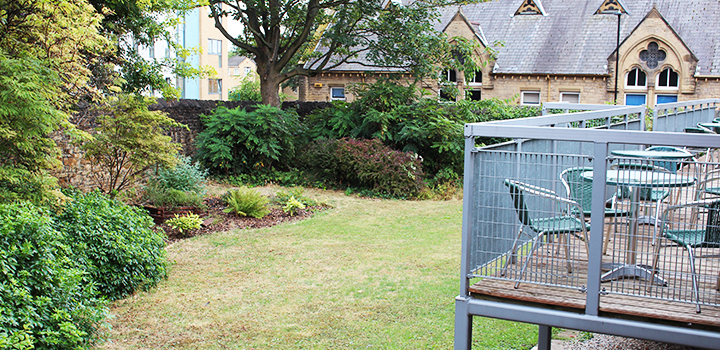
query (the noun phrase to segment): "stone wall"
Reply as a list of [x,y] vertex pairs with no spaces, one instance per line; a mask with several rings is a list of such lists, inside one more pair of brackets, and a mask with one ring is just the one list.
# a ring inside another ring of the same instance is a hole
[[[188,100],[166,101],[160,100],[157,104],[150,106],[149,109],[162,111],[175,120],[188,126],[188,129],[182,128],[170,128],[167,133],[171,136],[173,141],[182,144],[181,154],[192,156],[195,151],[194,141],[198,133],[203,130],[202,115],[209,115],[217,106],[224,106],[228,108],[242,107],[250,111],[257,102],[218,101],[202,100]],[[79,144],[73,142],[63,133],[57,132],[51,136],[57,143],[61,151],[61,158],[62,168],[51,172],[53,176],[57,177],[61,186],[73,186],[85,191],[90,190],[97,187],[94,178],[95,171],[89,162]],[[282,109],[295,109],[299,115],[301,119],[319,108],[326,108],[330,104],[323,102],[302,102],[295,101],[283,103]],[[95,117],[90,113],[82,113],[73,116],[71,121],[80,129],[92,134],[95,126]]]

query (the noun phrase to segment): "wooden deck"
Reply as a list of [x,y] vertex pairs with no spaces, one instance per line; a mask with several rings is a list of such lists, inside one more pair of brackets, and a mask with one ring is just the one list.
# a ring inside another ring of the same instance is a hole
[[[720,264],[720,249],[704,249],[699,251],[704,258],[697,259],[702,276],[700,280],[701,313],[696,313],[687,254],[684,249],[670,244],[668,240],[661,240],[660,275],[668,281],[666,287],[638,278],[627,278],[604,282],[601,286],[609,293],[601,295],[599,312],[604,317],[630,319],[720,331],[720,292],[715,290]],[[535,253],[523,280],[536,280],[533,276],[550,275],[566,287],[560,287],[523,281],[516,290],[514,286],[523,258],[508,268],[507,279],[500,279],[499,267],[494,267],[495,275],[481,279],[471,286],[470,291],[474,298],[493,300],[584,313],[586,294],[580,291],[582,285],[587,285],[587,256],[580,240],[572,238],[570,245],[573,252],[572,262],[574,269],[572,274],[567,274],[565,261],[561,250],[551,246],[559,243],[546,243],[542,249]],[[637,264],[651,265],[654,247],[651,243],[654,230],[652,225],[639,225],[639,231]],[[625,245],[626,231],[612,233],[607,253],[603,258],[603,263],[615,263],[624,261],[626,253]],[[569,279],[561,275],[571,275]]]

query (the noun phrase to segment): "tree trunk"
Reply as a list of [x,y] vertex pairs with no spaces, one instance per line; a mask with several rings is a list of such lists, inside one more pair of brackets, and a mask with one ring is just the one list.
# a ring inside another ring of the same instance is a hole
[[279,95],[279,90],[281,82],[279,78],[279,73],[271,72],[267,74],[261,74],[260,83],[260,90],[262,99],[262,103],[267,105],[274,106],[279,108],[281,107],[281,103]]

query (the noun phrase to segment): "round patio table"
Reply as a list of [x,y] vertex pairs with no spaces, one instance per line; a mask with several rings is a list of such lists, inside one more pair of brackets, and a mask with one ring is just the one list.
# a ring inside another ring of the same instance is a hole
[[639,158],[653,159],[674,160],[681,160],[691,158],[695,155],[689,152],[684,150],[679,149],[677,150],[668,151],[650,150],[620,150],[610,151],[613,155],[626,157]]
[[[625,263],[612,266],[610,271],[601,276],[601,282],[604,282],[625,277],[634,277],[643,278],[648,280],[652,279],[656,283],[664,286],[668,283],[662,278],[654,274],[651,267],[636,264],[638,232],[638,208],[640,188],[674,188],[694,185],[696,178],[657,171],[630,169],[611,169],[606,172],[605,182],[609,185],[633,187],[630,214],[631,212],[631,221],[629,237],[626,241],[627,246]],[[583,172],[580,176],[588,180],[593,181],[593,171]]]

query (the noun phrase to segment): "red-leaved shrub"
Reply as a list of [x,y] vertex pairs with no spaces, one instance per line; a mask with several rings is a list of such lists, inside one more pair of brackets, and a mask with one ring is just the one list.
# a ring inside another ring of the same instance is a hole
[[[378,193],[400,198],[413,197],[424,187],[421,159],[416,153],[395,151],[376,139],[368,140],[357,140],[344,138],[338,140],[317,142],[307,150],[307,163],[315,172],[347,185],[368,188]],[[333,158],[331,162],[329,158]]]

